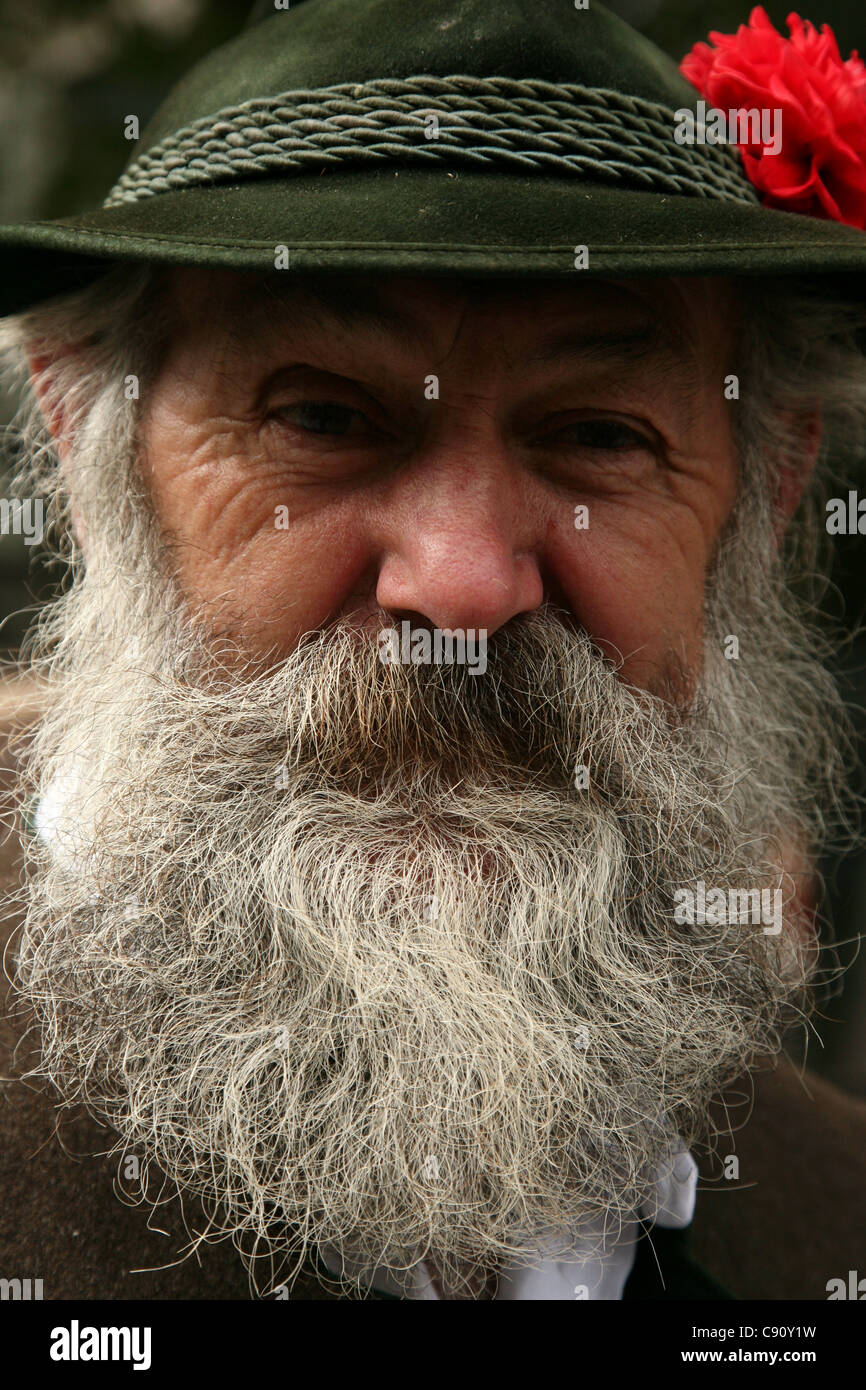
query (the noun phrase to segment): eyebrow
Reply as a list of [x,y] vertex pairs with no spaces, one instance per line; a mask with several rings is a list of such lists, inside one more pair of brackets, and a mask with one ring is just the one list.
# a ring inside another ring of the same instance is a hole
[[677,403],[690,427],[694,423],[700,393],[692,346],[681,326],[661,321],[643,324],[633,329],[587,330],[569,330],[552,338],[522,359],[526,367],[573,361],[581,366],[601,365],[643,368],[665,386]]

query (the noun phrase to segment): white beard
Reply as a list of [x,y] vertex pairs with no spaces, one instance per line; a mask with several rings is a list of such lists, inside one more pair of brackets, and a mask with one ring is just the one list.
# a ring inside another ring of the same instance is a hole
[[[674,926],[673,892],[702,878],[724,887],[778,887],[779,875],[708,717],[679,718],[661,699],[625,687],[584,635],[539,611],[491,638],[484,679],[453,668],[382,667],[374,634],[337,623],[272,672],[189,674],[192,631],[138,642],[138,650],[162,652],[155,673],[118,648],[65,685],[44,733],[43,789],[52,786],[74,752],[83,771],[54,815],[54,855],[38,852],[19,957],[18,983],[43,1026],[43,1073],[71,1100],[80,1097],[119,1131],[118,1151],[142,1153],[183,1189],[199,1194],[246,1253],[298,1258],[313,1244],[401,1273],[432,1251],[447,1286],[484,1269],[536,1258],[539,1230],[603,1244],[616,1238],[646,1195],[647,1174],[679,1135],[687,1145],[702,1130],[711,1094],[746,1069],[757,1051],[776,1050],[787,1006],[802,998],[805,968],[788,932],[779,942],[741,924]],[[589,789],[573,787],[575,765],[589,765]]]

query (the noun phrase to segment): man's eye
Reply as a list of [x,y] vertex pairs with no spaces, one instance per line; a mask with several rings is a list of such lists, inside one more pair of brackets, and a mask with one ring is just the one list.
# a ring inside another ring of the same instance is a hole
[[616,452],[625,452],[637,449],[651,450],[653,446],[647,437],[621,421],[590,418],[572,423],[555,432],[549,439],[565,445]]
[[318,434],[344,436],[357,432],[352,426],[370,426],[367,418],[361,411],[334,401],[305,401],[293,405],[280,407],[276,413],[282,419],[308,432]]

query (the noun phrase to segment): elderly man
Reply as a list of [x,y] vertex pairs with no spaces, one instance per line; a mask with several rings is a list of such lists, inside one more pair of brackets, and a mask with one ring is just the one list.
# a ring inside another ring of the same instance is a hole
[[[797,181],[794,135],[778,154],[682,137],[682,111],[699,96],[669,61],[599,5],[311,0],[286,12],[267,5],[165,103],[101,212],[2,232],[11,274],[3,342],[32,387],[20,429],[26,495],[42,499],[71,573],[64,593],[42,613],[27,656],[47,695],[20,756],[28,870],[11,958],[20,1014],[17,1068],[90,1111],[76,1151],[105,1150],[128,1196],[160,1208],[178,1193],[201,1263],[134,1277],[183,1253],[116,1202],[103,1168],[69,1168],[52,1140],[44,1296],[236,1296],[249,1268],[259,1293],[476,1299],[827,1297],[863,1253],[862,1105],[773,1061],[787,1027],[813,1010],[822,980],[813,879],[818,852],[851,836],[852,797],[844,790],[845,711],[791,579],[813,560],[832,475],[855,466],[866,409],[861,307],[845,278],[866,268],[850,169]],[[27,1205],[33,1155],[50,1135],[49,1101],[28,1097],[11,1125],[5,1209]],[[818,36],[801,29],[778,41],[780,60],[807,68]],[[4,1268],[35,1247],[26,1220],[9,1233]],[[861,78],[837,57],[839,94]],[[738,1137],[754,1084],[757,1113]],[[773,44],[758,11],[751,37]]]

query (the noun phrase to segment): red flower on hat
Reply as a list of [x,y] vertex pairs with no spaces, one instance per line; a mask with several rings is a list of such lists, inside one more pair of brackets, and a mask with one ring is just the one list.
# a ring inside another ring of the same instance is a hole
[[715,46],[698,42],[680,63],[680,70],[712,107],[727,113],[733,109],[781,110],[781,150],[770,155],[764,142],[739,145],[746,172],[768,207],[826,218],[866,230],[866,67],[855,51],[843,62],[834,33],[826,23],[819,30],[793,12],[787,19],[789,39],[776,30],[762,6],[757,6],[733,36],[711,31],[709,37]]

